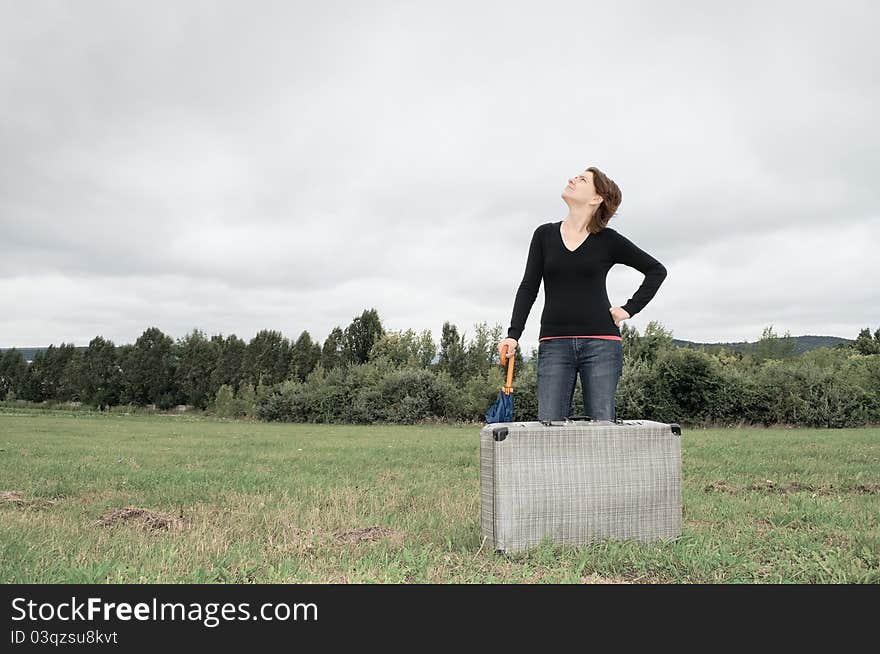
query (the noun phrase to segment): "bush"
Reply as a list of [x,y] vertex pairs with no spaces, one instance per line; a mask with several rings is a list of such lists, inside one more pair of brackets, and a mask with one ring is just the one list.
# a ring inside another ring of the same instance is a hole
[[434,372],[418,368],[403,368],[391,372],[384,376],[379,384],[379,392],[377,398],[381,401],[384,420],[397,423],[412,424],[428,418],[446,418],[450,409],[454,405],[452,385],[440,380]]
[[161,394],[156,403],[157,408],[160,410],[167,410],[174,406],[177,404],[176,399],[174,394],[170,392],[165,392]]
[[256,390],[252,383],[245,383],[240,386],[237,396],[236,409],[240,414],[249,417],[256,417],[258,414],[258,407]]
[[648,393],[654,373],[652,365],[646,359],[625,357],[623,369],[615,398],[615,414],[617,418],[626,419],[642,419],[648,415],[650,400]]
[[514,418],[518,421],[537,421],[538,412],[537,379],[537,357],[534,357],[514,371],[513,391],[514,397]]
[[246,408],[240,400],[235,398],[232,387],[228,384],[222,384],[219,388],[216,394],[211,409],[218,417],[240,417],[246,415]]
[[871,362],[848,357],[846,352],[820,348],[792,361],[766,361],[756,375],[757,397],[754,403],[753,417],[767,426],[780,423],[816,427],[842,427],[863,425],[877,419],[878,403],[876,388],[871,386]]
[[865,420],[867,424],[880,424],[880,354],[873,354],[864,356],[857,354],[850,354],[841,361],[840,374],[858,389],[857,394],[864,405]]
[[765,425],[796,423],[800,404],[797,398],[800,391],[799,386],[791,375],[788,364],[781,360],[766,360],[754,373],[756,391],[754,400],[750,412],[750,416],[753,421]]
[[258,406],[256,416],[263,420],[289,422],[307,422],[314,418],[314,395],[307,383],[292,380],[283,383],[274,391],[267,394]]
[[711,404],[707,407],[706,418],[711,425],[732,426],[740,426],[752,421],[751,413],[758,397],[758,386],[754,378],[744,371],[731,366],[717,368],[718,380],[717,391],[714,395]]
[[[450,407],[457,418],[470,421],[484,421],[486,412],[499,398],[502,392],[502,388],[506,382],[506,369],[502,375],[500,365],[495,369],[489,370],[484,376],[473,375],[463,384],[462,392],[452,399]],[[526,407],[521,406],[520,394],[514,390],[513,412],[515,420],[524,420],[523,416]],[[517,388],[519,380],[515,370],[514,379],[514,388]]]
[[819,368],[809,362],[798,361],[791,372],[799,391],[791,400],[797,411],[791,418],[791,422],[817,427],[851,427],[866,424],[873,404],[871,394],[864,388],[856,384],[850,375],[846,374],[843,366],[832,368]]
[[647,394],[648,400],[645,407],[645,418],[667,423],[678,422],[696,423],[707,421],[710,416],[709,407],[714,404],[721,387],[721,381],[716,364],[711,356],[702,351],[688,348],[677,348],[662,351],[657,359]]
[[[355,365],[350,363],[345,363],[324,372],[320,381],[309,381],[308,386],[311,390],[311,421],[325,423],[345,422],[352,414],[351,408],[355,396],[362,386],[368,385],[368,381],[373,375],[376,367],[372,364]],[[366,369],[358,371],[358,367]]]
[[376,387],[361,387],[351,400],[351,405],[347,411],[348,418],[352,423],[367,424],[382,421],[386,419],[386,413],[383,409],[382,402],[382,397],[380,389]]

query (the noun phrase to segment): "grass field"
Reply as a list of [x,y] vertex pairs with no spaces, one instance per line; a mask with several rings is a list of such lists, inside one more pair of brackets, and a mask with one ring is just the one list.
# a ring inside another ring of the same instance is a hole
[[304,583],[694,583],[880,583],[880,429],[780,429],[682,430],[682,536],[668,543],[607,542],[581,547],[544,545],[529,552],[505,556],[480,549],[478,437],[480,426],[345,426],[240,422],[182,416],[106,416],[100,414],[22,411],[0,415],[0,583]]

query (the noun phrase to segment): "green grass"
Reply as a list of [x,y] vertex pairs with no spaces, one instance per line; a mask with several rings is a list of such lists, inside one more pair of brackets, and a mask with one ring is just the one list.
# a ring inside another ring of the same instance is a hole
[[[504,556],[480,548],[478,426],[343,426],[241,422],[183,416],[113,416],[75,412],[32,412],[24,410],[0,415],[0,577],[1,583],[302,583],[578,583],[587,582],[696,583],[880,583],[880,429],[786,429],[682,430],[683,525],[681,538],[666,543],[606,542],[580,547],[545,544],[526,553]],[[169,528],[150,528],[136,517],[99,525],[108,511],[131,505],[159,513]]]

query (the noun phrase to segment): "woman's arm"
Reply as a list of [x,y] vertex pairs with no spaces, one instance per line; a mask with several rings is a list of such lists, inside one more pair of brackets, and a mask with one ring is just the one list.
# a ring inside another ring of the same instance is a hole
[[645,277],[642,283],[631,298],[620,307],[632,316],[641,311],[654,296],[667,276],[667,271],[664,265],[652,256],[639,248],[628,239],[615,230],[614,257],[615,263],[621,263],[636,269],[643,273]]
[[539,226],[534,232],[532,237],[523,278],[516,294],[510,325],[507,334],[509,338],[519,339],[524,329],[527,318],[537,296],[543,274],[543,255],[542,240]]

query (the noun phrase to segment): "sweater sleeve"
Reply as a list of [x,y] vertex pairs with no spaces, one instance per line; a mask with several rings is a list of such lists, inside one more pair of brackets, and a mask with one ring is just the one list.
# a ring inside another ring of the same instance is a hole
[[524,275],[516,293],[510,325],[507,336],[518,340],[524,329],[527,317],[533,305],[538,293],[543,274],[543,250],[540,226],[534,230],[527,258]]
[[632,317],[644,308],[657,292],[667,275],[665,266],[649,254],[639,248],[620,233],[615,232],[614,261],[636,269],[643,273],[645,277],[640,286],[629,300],[621,307]]

